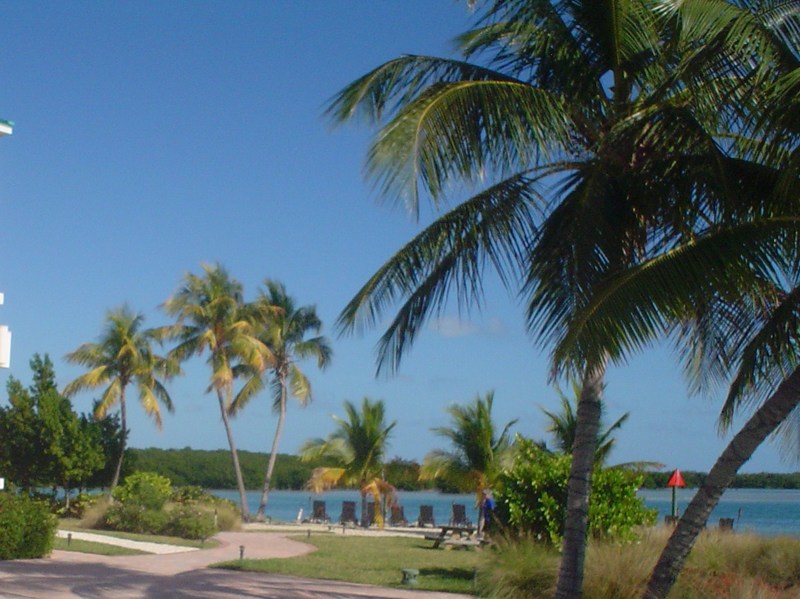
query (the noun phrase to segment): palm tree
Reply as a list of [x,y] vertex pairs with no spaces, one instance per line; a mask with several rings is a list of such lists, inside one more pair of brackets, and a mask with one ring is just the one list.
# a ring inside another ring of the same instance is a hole
[[123,306],[107,313],[104,329],[97,342],[84,344],[66,356],[67,361],[87,367],[88,371],[71,382],[64,388],[64,395],[70,397],[83,390],[105,387],[100,401],[95,406],[94,417],[98,420],[103,419],[111,408],[119,404],[121,430],[120,451],[111,484],[111,491],[118,485],[128,438],[126,392],[129,385],[135,385],[140,403],[147,414],[152,417],[158,429],[163,428],[159,403],[172,413],[173,404],[163,382],[178,372],[177,363],[153,353],[152,342],[159,337],[153,330],[142,330],[144,316],[133,312],[129,307]]
[[[565,454],[572,454],[574,448],[577,425],[576,408],[581,392],[580,384],[572,380],[573,399],[565,395],[561,390],[557,388],[562,410],[558,413],[540,408],[549,421],[547,432],[551,433],[555,439],[557,448]],[[600,431],[596,442],[595,463],[602,465],[615,444],[615,440],[611,435],[614,431],[619,429],[629,418],[630,413],[625,413],[604,431]],[[605,403],[601,402],[601,413],[605,411]]]
[[[432,429],[436,434],[449,440],[452,449],[431,451],[425,456],[420,473],[423,480],[444,477],[462,488],[467,487],[473,489],[476,494],[476,504],[482,512],[483,506],[482,497],[484,491],[490,489],[498,473],[505,467],[511,464],[513,449],[508,430],[518,421],[516,419],[506,424],[499,433],[491,415],[495,392],[490,391],[483,398],[478,394],[473,403],[463,406],[455,404],[448,407],[447,411],[451,418],[452,424],[448,427],[439,427]],[[483,514],[479,512],[479,527],[484,521]]]
[[[324,369],[330,362],[332,351],[327,339],[323,336],[305,337],[309,332],[318,333],[322,327],[314,306],[296,306],[294,299],[286,293],[284,285],[276,281],[266,280],[266,291],[262,291],[257,301],[263,305],[263,312],[271,315],[262,324],[259,336],[272,353],[273,360],[268,370],[273,374],[273,410],[278,413],[278,421],[265,474],[264,483],[256,518],[264,518],[271,482],[287,410],[288,399],[293,396],[304,408],[311,400],[311,383],[295,361],[310,358],[316,359],[318,368]],[[234,401],[232,407],[237,410],[243,407]]]
[[[465,60],[408,55],[388,62],[347,86],[333,100],[328,114],[340,122],[360,114],[383,125],[368,153],[367,170],[375,177],[384,196],[404,202],[412,215],[418,215],[421,198],[426,192],[437,210],[449,195],[480,185],[478,192],[442,214],[384,264],[360,290],[339,317],[339,328],[347,332],[375,326],[394,302],[401,304],[378,347],[378,370],[395,369],[430,315],[443,307],[451,293],[462,307],[477,304],[482,300],[482,276],[487,263],[497,271],[502,281],[526,300],[529,332],[540,342],[556,342],[599,283],[661,249],[692,237],[696,224],[719,221],[748,199],[758,197],[757,173],[743,167],[717,140],[735,129],[770,65],[750,60],[758,44],[742,44],[739,36],[751,33],[734,5],[716,3],[720,18],[681,22],[674,15],[692,2],[499,0],[488,3],[477,28],[458,38]],[[576,434],[557,599],[578,597],[581,591],[589,492],[600,419],[605,360],[575,367],[582,390],[576,417]],[[741,70],[753,87],[742,89]],[[737,70],[722,68],[738,59]],[[718,55],[731,59],[722,65]]]
[[[361,522],[364,527],[369,525],[367,514],[367,496],[371,494],[379,506],[381,495],[393,490],[383,477],[383,467],[387,446],[387,441],[397,421],[386,424],[384,403],[380,400],[374,401],[364,397],[360,410],[350,401],[344,401],[346,418],[334,417],[338,428],[326,439],[309,439],[300,449],[301,458],[305,461],[313,461],[324,458],[331,460],[336,466],[315,468],[308,487],[315,492],[341,485],[356,486],[361,493]],[[376,517],[381,526],[380,510],[376,510]]]
[[177,319],[176,323],[163,329],[162,335],[178,342],[170,352],[172,358],[182,361],[194,355],[208,354],[207,362],[211,370],[210,383],[206,391],[216,393],[222,421],[227,438],[240,497],[240,504],[243,520],[249,520],[249,511],[244,483],[232,430],[229,421],[229,411],[234,401],[241,402],[256,390],[253,385],[244,385],[234,398],[234,380],[243,377],[252,378],[254,373],[261,374],[272,362],[271,352],[257,336],[253,322],[258,309],[244,304],[242,284],[230,276],[222,266],[203,265],[203,274],[199,276],[191,273],[185,275],[181,286],[163,305],[167,315]]

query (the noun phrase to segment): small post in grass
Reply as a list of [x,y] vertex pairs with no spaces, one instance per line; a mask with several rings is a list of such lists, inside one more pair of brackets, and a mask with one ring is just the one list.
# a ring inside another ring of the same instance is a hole
[[72,533],[70,532],[68,532],[67,537],[67,545],[70,546],[72,538]]
[[239,546],[239,551],[240,555],[239,557],[240,561],[243,560],[244,556],[245,548],[244,544]]

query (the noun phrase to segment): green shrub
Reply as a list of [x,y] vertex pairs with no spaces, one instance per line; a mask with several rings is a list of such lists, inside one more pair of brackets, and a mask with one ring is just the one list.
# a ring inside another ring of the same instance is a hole
[[[560,543],[563,534],[568,482],[571,460],[571,456],[549,454],[529,440],[517,438],[519,451],[511,468],[499,476],[495,495],[498,507],[496,513],[501,522],[519,532],[531,535],[536,539],[554,544]],[[593,483],[589,509],[589,531],[593,536],[627,540],[633,538],[633,529],[640,524],[653,524],[657,512],[645,509],[643,501],[636,493],[641,483],[641,477],[627,470],[596,468],[593,474]]]
[[169,514],[165,511],[148,509],[140,505],[128,503],[124,504],[114,505],[108,508],[100,526],[105,529],[145,534],[162,534],[169,522]]
[[171,483],[169,479],[155,473],[147,472],[137,472],[127,477],[122,485],[114,489],[112,497],[121,503],[141,506],[149,510],[161,510],[172,495]]
[[47,503],[33,500],[25,496],[18,496],[8,493],[0,493],[0,559],[4,560],[13,559],[23,559],[44,557],[52,551],[57,521],[56,517],[51,513]]
[[172,492],[170,499],[173,502],[183,504],[201,501],[206,501],[213,497],[201,487],[192,485],[175,488]]
[[217,530],[214,521],[213,513],[206,510],[200,509],[196,506],[180,506],[172,510],[169,514],[169,520],[164,529],[164,533],[171,536],[175,536],[187,539],[204,540],[213,536]]

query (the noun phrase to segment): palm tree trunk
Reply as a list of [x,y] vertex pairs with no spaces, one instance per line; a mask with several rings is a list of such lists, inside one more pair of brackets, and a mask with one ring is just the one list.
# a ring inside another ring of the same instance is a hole
[[226,409],[226,403],[224,399],[222,390],[218,389],[217,394],[223,423],[227,437],[232,458],[233,465],[240,497],[240,506],[242,519],[246,522],[250,519],[246,493],[236,448]]
[[656,564],[644,595],[645,599],[662,599],[666,597],[674,583],[697,537],[702,530],[724,491],[732,482],[740,467],[749,460],[753,453],[760,445],[790,414],[800,403],[800,367],[797,367],[779,386],[775,392],[753,415],[744,426],[734,437],[717,460],[700,488],[685,511]]
[[[368,515],[367,502],[367,496],[366,492],[362,490],[361,492],[361,525],[364,529],[369,527]],[[362,489],[364,485],[362,484]]]
[[575,442],[573,450],[571,468],[569,480],[563,546],[555,599],[579,599],[582,591],[583,574],[588,526],[589,498],[601,413],[601,403],[605,370],[605,364],[584,371],[582,389],[577,408]]
[[121,474],[121,470],[127,443],[128,430],[127,429],[126,407],[125,398],[125,389],[124,385],[120,393],[120,415],[121,433],[120,454],[116,465],[109,492],[109,497],[117,485],[118,485]]
[[278,453],[278,449],[286,416],[287,404],[286,406],[287,396],[285,376],[280,380],[281,390],[279,416],[277,426],[272,445],[271,452],[267,467],[260,502],[256,516],[256,520],[264,518],[275,464]]

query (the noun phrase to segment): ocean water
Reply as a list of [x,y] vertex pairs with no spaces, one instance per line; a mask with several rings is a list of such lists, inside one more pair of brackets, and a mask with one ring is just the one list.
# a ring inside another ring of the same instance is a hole
[[[746,489],[728,489],[708,521],[709,528],[717,526],[720,518],[734,518],[734,530],[749,531],[764,535],[788,535],[800,537],[800,490]],[[343,501],[355,501],[360,514],[360,495],[355,490],[333,490],[317,495],[302,491],[271,491],[267,514],[273,521],[295,522],[301,508],[304,518],[308,517],[314,500],[326,501],[326,510],[332,522],[338,522]],[[399,491],[398,496],[399,503],[403,506],[406,519],[413,522],[419,515],[419,506],[424,504],[433,506],[435,522],[445,524],[450,518],[453,503],[466,505],[468,517],[474,521],[478,518],[474,494],[459,495],[445,494],[431,491],[419,492]],[[671,510],[671,489],[639,491],[648,508],[658,509],[658,519],[660,523]],[[685,509],[694,494],[695,489],[678,489],[678,513]],[[251,512],[256,512],[261,493],[253,491],[248,493],[248,502]],[[214,494],[238,502],[238,492],[229,490],[215,490]]]

